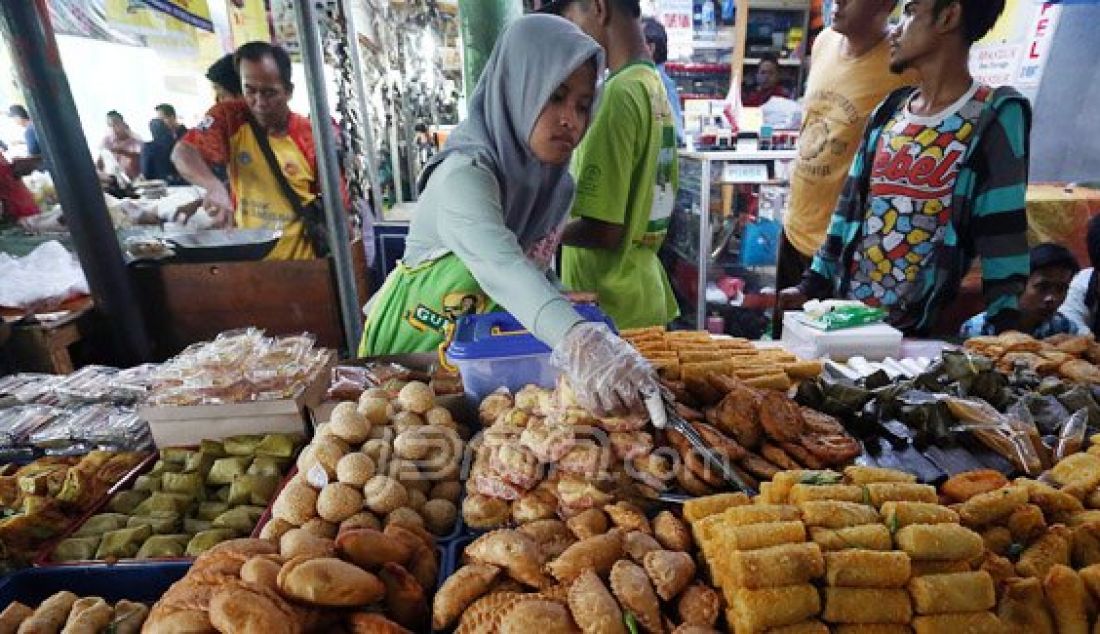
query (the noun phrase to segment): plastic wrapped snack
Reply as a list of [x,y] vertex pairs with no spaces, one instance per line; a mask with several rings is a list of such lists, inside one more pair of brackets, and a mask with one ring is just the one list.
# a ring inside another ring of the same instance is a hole
[[148,526],[138,526],[131,528],[126,528],[108,532],[103,535],[95,555],[95,559],[122,558],[130,558],[134,557],[146,539],[152,535],[152,529]]
[[185,550],[185,555],[189,557],[196,557],[211,548],[224,541],[237,537],[237,533],[229,529],[209,529],[195,534],[189,541]]
[[167,534],[163,535],[153,535],[146,540],[136,554],[136,559],[163,558],[176,558],[184,556],[187,546],[191,539],[191,535],[183,534]]
[[90,536],[86,537],[73,537],[60,541],[54,549],[51,557],[51,561],[58,562],[65,562],[91,560],[94,559],[100,542],[100,536]]
[[107,532],[120,529],[126,527],[129,516],[123,513],[101,513],[92,516],[72,535],[75,537],[98,537]]
[[26,405],[0,410],[0,447],[8,448],[24,445],[32,433],[59,417],[63,412],[52,407],[41,405]]

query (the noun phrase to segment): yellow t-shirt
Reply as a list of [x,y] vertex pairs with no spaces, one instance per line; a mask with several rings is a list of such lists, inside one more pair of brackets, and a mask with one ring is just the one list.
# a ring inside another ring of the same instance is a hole
[[911,72],[900,75],[889,72],[889,43],[885,38],[870,51],[857,58],[846,57],[842,52],[844,37],[831,29],[825,29],[817,38],[814,45],[804,107],[803,123],[799,141],[799,156],[792,169],[790,204],[783,224],[788,241],[802,254],[812,257],[824,240],[828,225],[871,112],[893,90],[916,82],[917,76]]

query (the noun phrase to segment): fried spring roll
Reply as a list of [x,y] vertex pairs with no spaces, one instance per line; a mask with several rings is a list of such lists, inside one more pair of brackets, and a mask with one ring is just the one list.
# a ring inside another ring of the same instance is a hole
[[729,509],[723,513],[723,518],[729,526],[743,526],[755,524],[794,521],[799,520],[801,516],[798,507],[786,505],[762,505],[739,506]]
[[944,574],[963,572],[968,572],[972,569],[969,561],[965,560],[946,561],[926,560],[913,560],[911,563],[911,574],[913,578],[927,575]]
[[919,616],[913,619],[912,626],[916,634],[1004,634],[1005,630],[999,619],[992,612],[971,612],[971,613]]
[[693,523],[706,517],[720,513],[732,507],[752,504],[750,499],[744,493],[728,493],[696,498],[691,498],[684,503],[683,514],[686,521]]
[[984,545],[982,537],[970,529],[954,524],[938,524],[934,525],[914,524],[900,529],[895,536],[897,547],[908,554],[915,560],[935,560],[946,561],[975,559],[983,553]]
[[797,484],[790,489],[789,498],[790,503],[797,505],[803,502],[829,500],[862,503],[864,499],[864,492],[861,487],[850,485],[817,485]]
[[729,527],[721,537],[723,547],[732,550],[748,551],[767,548],[790,543],[802,543],[806,541],[806,531],[802,522],[790,521]]
[[[1100,602],[1100,564],[1094,564],[1077,571],[1080,577],[1094,600]],[[1,620],[3,615],[0,615]]]
[[1085,634],[1089,632],[1088,606],[1089,598],[1084,584],[1076,572],[1064,565],[1055,565],[1048,572],[1043,582],[1044,591],[1059,634]]
[[772,628],[796,624],[816,616],[822,607],[817,589],[809,584],[796,585],[755,590],[742,588],[733,591],[730,603],[733,607],[727,611],[727,619],[736,631],[759,632]]
[[829,634],[829,628],[823,623],[815,618],[795,624],[769,629],[767,634]]
[[893,501],[884,503],[880,510],[885,523],[889,526],[903,527],[914,524],[924,524],[959,523],[959,515],[953,510],[935,503],[899,501]]
[[903,589],[866,589],[827,587],[825,591],[825,607],[822,618],[829,623],[881,623],[908,624],[912,617],[909,593]]
[[778,473],[773,476],[772,481],[774,497],[783,501],[780,503],[787,503],[791,489],[795,486],[800,484],[805,480],[810,479],[831,481],[839,478],[840,474],[833,471],[825,470],[786,470]]
[[886,552],[871,550],[860,550],[856,549],[825,553],[826,571],[826,582],[829,586],[844,587],[879,588],[902,588],[909,581],[911,572],[909,556],[904,553],[894,551]]
[[802,512],[804,524],[811,527],[815,526],[835,529],[861,525],[878,523],[882,520],[875,508],[867,505],[852,502],[830,501],[811,501],[798,505]]
[[836,626],[834,630],[837,634],[912,634],[912,628],[908,625],[892,624],[842,624]]
[[803,584],[824,574],[824,560],[820,547],[813,543],[787,544],[751,551],[735,551],[728,554],[727,579],[734,587],[755,589]]
[[1004,585],[1003,595],[998,606],[998,617],[1008,632],[1034,634],[1056,634],[1053,620],[1047,608],[1043,592],[1041,580],[1034,578],[1007,580]]
[[1010,514],[1018,508],[1028,503],[1029,495],[1027,490],[1022,487],[1014,486],[1008,486],[974,496],[959,506],[959,516],[965,524],[972,526],[979,526],[991,523]]
[[912,579],[908,585],[915,611],[921,615],[987,611],[992,609],[996,602],[995,590],[992,578],[987,571],[966,572],[923,576]]
[[865,484],[867,489],[871,504],[878,508],[888,501],[906,501],[935,503],[939,500],[934,486],[912,483],[890,482]]
[[859,486],[875,483],[897,482],[902,483],[916,483],[916,475],[888,468],[852,465],[844,468],[844,475],[846,482]]
[[878,551],[889,551],[893,549],[893,539],[888,528],[882,524],[868,524],[837,529],[818,527],[810,528],[811,539],[821,547],[823,551],[838,551],[853,548]]

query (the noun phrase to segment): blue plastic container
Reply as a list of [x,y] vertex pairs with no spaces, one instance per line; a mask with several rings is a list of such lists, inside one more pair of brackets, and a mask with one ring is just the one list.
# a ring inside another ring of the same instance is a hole
[[[533,336],[509,313],[499,312],[463,317],[458,321],[453,339],[447,351],[448,361],[460,370],[466,396],[476,404],[500,387],[506,387],[514,393],[530,383],[547,388],[553,387],[559,373],[550,363],[551,349]],[[594,305],[584,304],[574,307],[586,320],[606,323],[614,329],[613,321]]]
[[149,564],[128,564],[44,567],[24,569],[0,580],[0,606],[5,606],[14,601],[19,601],[29,606],[36,607],[48,597],[64,589],[84,597],[99,596],[112,603],[123,599],[151,604],[159,600],[171,585],[183,577],[191,565],[190,561]]

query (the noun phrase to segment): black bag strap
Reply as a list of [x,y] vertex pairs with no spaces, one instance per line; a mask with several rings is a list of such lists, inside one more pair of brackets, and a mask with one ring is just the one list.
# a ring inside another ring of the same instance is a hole
[[250,112],[247,119],[253,133],[268,165],[275,177],[285,197],[291,205],[295,213],[304,222],[306,218],[302,201],[285,176],[271,147],[266,133],[260,126]]

